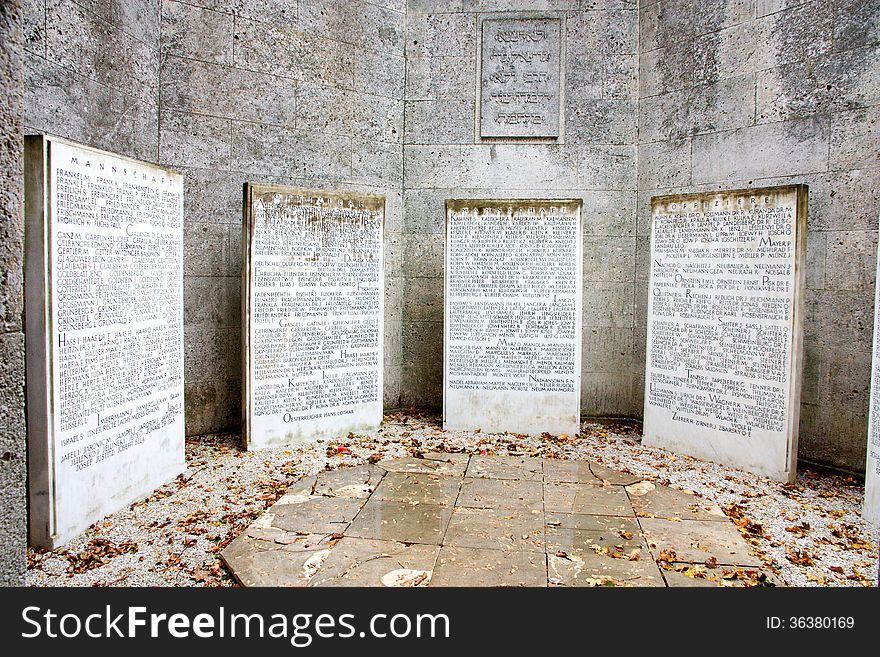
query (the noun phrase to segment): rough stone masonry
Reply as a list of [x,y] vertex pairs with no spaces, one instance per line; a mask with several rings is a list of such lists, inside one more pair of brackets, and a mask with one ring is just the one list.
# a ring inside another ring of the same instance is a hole
[[[802,183],[810,185],[800,458],[859,472],[864,469],[880,180],[877,124],[880,101],[880,0],[709,0],[701,2],[654,0],[363,0],[233,0],[125,0],[96,4],[67,0],[12,0],[0,8],[2,219],[3,298],[2,479],[4,514],[0,552],[4,581],[18,582],[23,562],[24,492],[23,364],[21,322],[21,134],[46,132],[185,172],[185,307],[187,431],[192,434],[239,429],[240,359],[241,187],[245,180],[386,196],[384,404],[439,407],[442,401],[443,265],[444,202],[448,198],[580,198],[583,218],[583,352],[581,410],[584,414],[641,416],[643,402],[650,207],[651,195]],[[480,135],[478,71],[483,21],[526,16],[560,19],[559,136],[539,139],[493,138]]]

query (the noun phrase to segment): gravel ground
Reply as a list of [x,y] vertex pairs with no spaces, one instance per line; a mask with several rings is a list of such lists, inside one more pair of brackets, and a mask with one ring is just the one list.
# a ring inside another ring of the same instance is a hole
[[584,422],[580,437],[556,436],[530,437],[518,435],[442,431],[438,417],[404,410],[388,416],[380,431],[314,444],[304,448],[242,452],[237,435],[212,435],[187,440],[187,472],[146,499],[101,520],[63,548],[50,552],[29,551],[28,585],[39,586],[232,586],[234,581],[219,559],[219,552],[269,506],[299,477],[338,467],[432,451],[466,452],[591,460],[705,497],[723,508],[781,581],[790,586],[876,586],[878,531],[860,517],[864,486],[849,476],[801,469],[796,483],[788,486],[746,472],[640,445],[639,424],[631,422]]

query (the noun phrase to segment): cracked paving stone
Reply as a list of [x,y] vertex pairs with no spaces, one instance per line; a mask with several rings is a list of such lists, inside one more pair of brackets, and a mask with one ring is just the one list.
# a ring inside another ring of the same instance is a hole
[[397,501],[411,503],[416,502],[443,505],[450,505],[454,503],[458,495],[461,479],[457,477],[448,477],[436,474],[389,472],[376,489],[371,499],[380,500]]
[[314,488],[314,494],[318,495],[364,499],[368,498],[378,485],[385,473],[384,469],[374,466],[367,465],[350,468],[341,468],[319,473]]
[[418,543],[440,545],[452,512],[450,507],[428,504],[387,501],[370,499],[364,506],[345,533],[345,536],[412,543]]
[[647,481],[638,484],[627,486],[633,509],[638,517],[651,518],[674,518],[725,522],[729,522],[728,518],[718,506],[703,498],[681,491],[662,486],[657,486]]
[[401,543],[397,542],[344,537],[334,547],[324,564],[309,582],[309,586],[319,587],[328,586],[345,586],[400,587],[427,586],[430,582],[435,561],[440,550],[440,546]]
[[501,550],[526,550],[544,552],[544,515],[540,510],[524,511],[509,509],[490,509],[457,507],[454,511],[444,539],[444,545]]
[[544,507],[546,512],[557,513],[623,516],[630,516],[634,515],[629,499],[623,487],[615,486],[599,486],[586,484],[553,483],[544,485]]
[[672,521],[664,519],[644,518],[638,520],[648,542],[656,558],[663,550],[675,550],[676,560],[693,563],[704,563],[713,556],[719,564],[759,567],[763,565],[760,558],[752,554],[749,546],[732,524],[713,521],[695,520]]
[[517,480],[542,481],[543,468],[541,459],[525,457],[507,456],[472,456],[468,467],[466,476],[470,478],[485,478],[505,480]]
[[380,461],[377,465],[389,472],[421,473],[463,477],[468,465],[469,455],[461,453],[425,453],[422,458],[409,457]]
[[627,486],[635,484],[643,480],[643,476],[616,471],[601,465],[594,463],[590,463],[590,469],[594,476],[602,481],[606,481],[613,485],[618,485]]
[[548,553],[548,577],[551,586],[575,586],[660,587],[666,586],[657,564],[651,559],[643,559],[636,561],[617,559],[591,551],[587,551],[582,554],[562,556]]
[[451,546],[443,546],[440,551],[430,586],[481,587],[495,587],[499,586],[516,587],[542,587],[547,585],[545,554],[527,551],[507,551]]
[[277,504],[272,508],[273,517],[270,526],[288,531],[302,531],[310,533],[327,534],[343,532],[359,510],[363,502],[361,500],[320,496],[312,498],[306,498],[297,503]]
[[543,480],[548,483],[582,483],[599,485],[603,482],[593,474],[590,467],[590,463],[586,461],[576,461],[552,459],[544,459],[543,470]]
[[306,586],[311,578],[330,553],[328,545],[316,542],[307,550],[303,546],[281,545],[240,536],[221,552],[221,557],[240,583],[244,586],[254,587],[263,586],[296,587]]

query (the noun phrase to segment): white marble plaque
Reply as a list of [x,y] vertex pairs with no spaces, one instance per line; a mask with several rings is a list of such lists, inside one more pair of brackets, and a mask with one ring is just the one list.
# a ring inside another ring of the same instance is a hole
[[801,328],[807,205],[807,187],[793,186],[653,198],[644,421],[644,443],[704,458],[784,481],[792,481],[796,474],[802,340]]
[[444,383],[444,428],[451,430],[480,430],[492,432],[575,434],[579,432],[582,302],[582,250],[580,200],[451,200],[447,202],[445,268]]
[[26,194],[27,239],[26,286],[30,527],[31,543],[52,549],[70,540],[95,521],[144,496],[184,471],[183,294],[183,179],[179,173],[51,137],[27,137]]
[[246,215],[244,225],[243,324],[246,328],[244,351],[244,408],[245,442],[248,449],[300,444],[309,439],[346,436],[348,432],[372,430],[381,423],[383,410],[383,318],[384,296],[383,248],[384,197],[248,184],[245,191]]
[[880,527],[880,252],[878,252],[877,276],[875,286],[875,307],[872,364],[872,377],[868,429],[868,438],[866,459],[865,496],[863,511],[863,516],[875,525]]

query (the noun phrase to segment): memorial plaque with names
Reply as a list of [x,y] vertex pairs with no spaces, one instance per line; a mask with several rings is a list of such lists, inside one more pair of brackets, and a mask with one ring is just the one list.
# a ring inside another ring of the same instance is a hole
[[560,125],[561,79],[561,18],[512,18],[508,19],[486,19],[482,23],[481,78],[481,138],[558,138]]
[[184,471],[183,290],[183,179],[180,173],[51,137],[26,138],[26,314],[30,541],[42,548],[57,548],[98,520],[144,496]]
[[576,435],[579,431],[580,407],[582,276],[581,200],[448,200],[447,205],[445,267],[444,384],[444,428],[451,430],[479,430],[539,435],[543,433]]
[[244,257],[242,300],[244,335],[243,410],[247,449],[299,444],[314,438],[344,437],[351,431],[374,430],[382,421],[383,406],[384,288],[383,253],[384,197],[342,192],[329,192],[248,183],[245,188]]
[[653,197],[644,420],[644,443],[718,462],[784,481],[793,481],[796,474],[802,344],[802,316],[807,207],[806,185]]
[[875,286],[875,305],[872,364],[872,372],[869,413],[865,484],[865,497],[863,511],[863,516],[876,526],[880,526],[880,252],[878,252],[877,275]]

